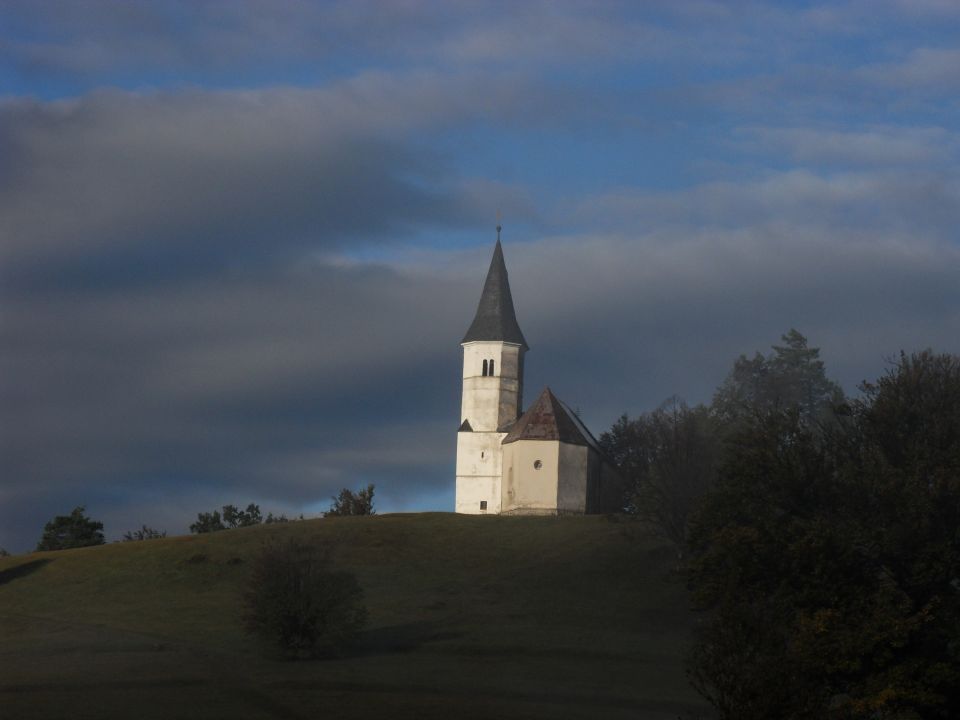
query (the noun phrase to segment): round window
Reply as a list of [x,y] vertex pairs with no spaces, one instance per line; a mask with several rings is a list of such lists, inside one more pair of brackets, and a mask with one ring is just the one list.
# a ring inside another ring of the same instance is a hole
[[534,464],[533,463],[534,468],[538,470],[542,468],[542,461],[538,459],[536,461],[535,459]]

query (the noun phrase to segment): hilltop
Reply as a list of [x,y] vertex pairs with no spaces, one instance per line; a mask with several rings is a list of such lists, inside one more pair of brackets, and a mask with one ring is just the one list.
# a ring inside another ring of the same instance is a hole
[[[325,712],[329,717],[668,718],[704,716],[707,709],[685,680],[680,659],[693,621],[682,584],[673,576],[674,552],[637,523],[603,517],[482,517],[431,513],[313,520],[0,559],[0,703],[12,718],[307,718]],[[240,592],[250,558],[265,541],[282,535],[336,543],[336,564],[357,573],[371,618],[361,646],[348,657],[328,661],[288,662],[267,658],[240,630]]]

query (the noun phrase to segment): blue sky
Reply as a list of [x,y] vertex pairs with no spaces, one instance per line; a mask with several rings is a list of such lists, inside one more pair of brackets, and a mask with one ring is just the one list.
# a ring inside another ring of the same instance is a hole
[[46,519],[82,504],[106,523],[109,538],[145,523],[182,533],[197,512],[231,502],[291,513],[319,511],[340,487],[376,482],[380,510],[451,509],[459,393],[459,339],[472,317],[491,250],[496,212],[503,212],[505,251],[520,323],[532,347],[527,368],[531,394],[547,383],[600,433],[622,412],[639,413],[674,395],[707,402],[738,354],[764,350],[794,326],[819,347],[831,375],[852,393],[903,348],[960,352],[960,6],[952,0],[815,2],[475,3],[29,1],[0,6],[0,546],[18,552],[32,547]]

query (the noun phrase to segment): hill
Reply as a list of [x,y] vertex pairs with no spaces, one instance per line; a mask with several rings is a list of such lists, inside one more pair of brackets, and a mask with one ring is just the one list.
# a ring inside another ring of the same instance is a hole
[[[0,706],[10,718],[305,718],[320,715],[341,718],[678,718],[706,714],[706,708],[684,679],[680,660],[692,622],[683,586],[671,575],[674,552],[635,523],[600,517],[477,517],[430,513],[315,520],[0,559]],[[356,573],[364,589],[370,621],[361,646],[347,658],[295,663],[266,657],[240,630],[240,594],[249,559],[268,538],[294,536],[335,544],[337,564]]]

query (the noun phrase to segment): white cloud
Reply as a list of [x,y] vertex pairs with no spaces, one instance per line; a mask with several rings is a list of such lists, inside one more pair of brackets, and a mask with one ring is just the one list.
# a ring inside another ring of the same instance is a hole
[[944,127],[920,127],[877,126],[859,129],[827,129],[808,127],[765,127],[745,128],[741,131],[745,140],[737,147],[786,154],[793,162],[808,166],[875,168],[906,166],[951,167],[960,153],[960,139]]
[[960,89],[960,49],[953,48],[919,47],[909,51],[902,60],[875,64],[864,67],[860,72],[862,77],[880,85],[888,85],[915,93],[937,93],[939,100],[947,101],[951,98],[943,94]]

